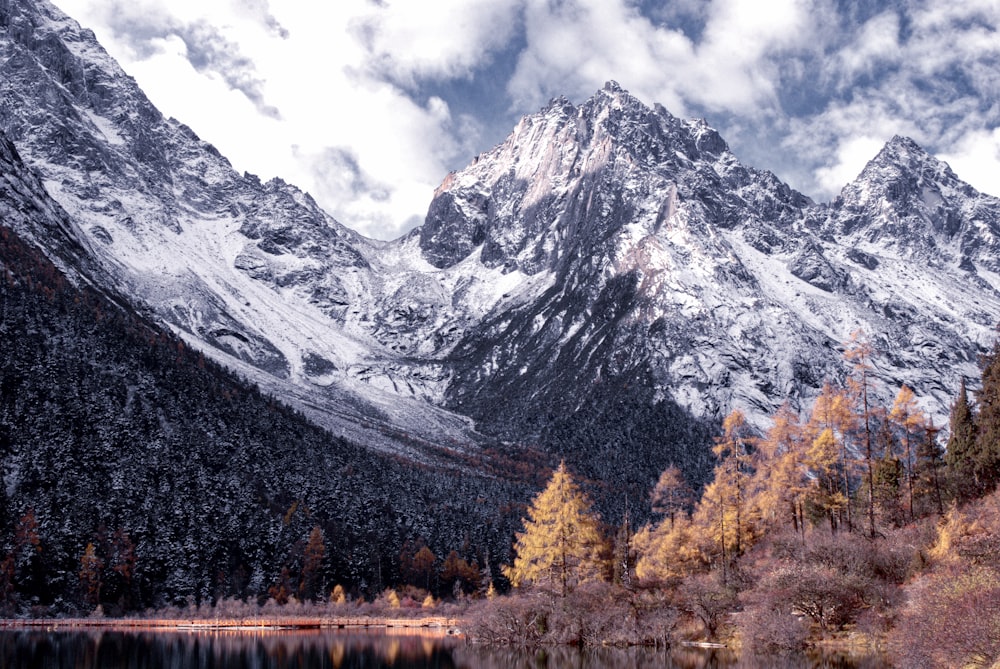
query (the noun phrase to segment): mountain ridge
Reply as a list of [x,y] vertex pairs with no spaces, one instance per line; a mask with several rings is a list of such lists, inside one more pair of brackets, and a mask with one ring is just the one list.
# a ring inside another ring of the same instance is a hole
[[[742,408],[759,428],[784,399],[803,407],[827,380],[844,376],[839,350],[855,328],[866,330],[879,351],[876,392],[888,395],[903,382],[913,385],[927,410],[941,423],[961,378],[974,378],[976,356],[988,348],[1000,310],[996,257],[1000,210],[997,198],[978,193],[909,140],[893,139],[833,203],[814,203],[769,172],[742,165],[720,135],[703,120],[680,120],[659,105],[647,106],[612,82],[579,106],[561,97],[521,120],[507,139],[445,178],[432,197],[425,225],[392,242],[370,241],[323,213],[308,195],[283,182],[236,174],[221,155],[182,124],[162,117],[88,33],[45,1],[4,0],[0,5],[1,124],[76,226],[80,244],[120,290],[138,300],[185,340],[289,402],[326,428],[374,448],[425,458],[413,442],[448,443],[472,453],[493,439],[541,445],[556,455],[565,455],[595,478],[640,490],[669,462],[684,463],[694,481],[704,474],[712,425],[731,409]],[[934,271],[919,273],[916,258]],[[616,473],[609,463],[630,461]]]

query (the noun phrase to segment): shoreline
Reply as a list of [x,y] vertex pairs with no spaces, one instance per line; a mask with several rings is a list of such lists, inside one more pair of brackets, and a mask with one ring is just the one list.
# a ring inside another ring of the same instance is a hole
[[103,629],[119,631],[165,631],[169,632],[218,631],[248,632],[253,631],[283,631],[369,629],[400,630],[445,636],[463,636],[464,620],[439,616],[406,618],[369,617],[365,616],[338,617],[250,616],[226,618],[56,618],[24,619],[0,619],[0,631],[17,630],[68,631],[92,629]]

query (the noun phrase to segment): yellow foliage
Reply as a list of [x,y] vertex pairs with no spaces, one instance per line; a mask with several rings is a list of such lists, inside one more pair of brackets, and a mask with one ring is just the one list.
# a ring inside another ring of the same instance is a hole
[[700,548],[703,542],[698,536],[698,531],[690,519],[684,516],[677,519],[672,525],[666,521],[653,528],[646,526],[633,538],[633,544],[639,556],[635,569],[637,577],[644,580],[665,580],[677,577],[683,577],[706,568],[707,562],[705,554]]
[[519,533],[514,547],[517,555],[513,566],[504,566],[503,571],[515,587],[530,584],[556,587],[564,595],[578,584],[603,578],[604,565],[600,555],[603,544],[597,519],[591,509],[591,503],[566,470],[565,463],[561,463],[544,490],[536,496],[528,510],[529,518],[523,520],[525,531]]

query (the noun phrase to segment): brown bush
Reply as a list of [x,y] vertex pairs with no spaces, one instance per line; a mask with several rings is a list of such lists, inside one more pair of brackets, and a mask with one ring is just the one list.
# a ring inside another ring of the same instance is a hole
[[576,589],[565,597],[539,592],[518,594],[480,603],[470,611],[470,638],[494,644],[510,644],[531,646],[557,644],[582,645],[667,645],[679,616],[664,594],[650,590],[631,591],[607,583],[593,583]]
[[770,654],[790,652],[805,649],[810,631],[808,623],[800,617],[792,614],[789,607],[779,602],[762,601],[753,605],[747,606],[737,619],[736,626],[740,634],[744,651],[757,654]]
[[737,592],[734,588],[722,584],[718,573],[692,575],[685,579],[678,590],[678,601],[680,608],[701,622],[709,638],[717,638],[721,627],[728,617],[738,606]]
[[982,567],[950,566],[937,573],[920,579],[908,588],[910,599],[890,636],[890,647],[901,669],[940,667],[988,667],[1000,659],[1000,573],[990,568]]

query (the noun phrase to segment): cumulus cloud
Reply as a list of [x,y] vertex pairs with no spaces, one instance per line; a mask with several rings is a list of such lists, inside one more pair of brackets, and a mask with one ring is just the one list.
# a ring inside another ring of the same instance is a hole
[[826,102],[818,112],[790,120],[783,146],[788,151],[804,151],[808,158],[794,185],[824,197],[832,197],[873,156],[864,152],[896,134],[910,136],[931,152],[948,158],[961,176],[970,182],[983,184],[982,174],[996,160],[990,156],[1000,118],[997,101],[1000,90],[1000,42],[996,39],[1000,10],[995,2],[972,3],[911,3],[874,15],[834,46],[820,80],[837,82],[833,90],[817,89],[814,95]]
[[[230,88],[243,94],[261,114],[275,118],[280,116],[278,109],[266,101],[263,89],[264,82],[257,73],[254,61],[243,53],[239,44],[228,38],[205,17],[188,19],[180,18],[167,12],[163,6],[147,0],[116,1],[110,3],[94,5],[104,24],[117,39],[130,50],[137,60],[147,60],[171,50],[177,39],[185,45],[180,54],[186,57],[195,71],[210,76],[216,76]],[[256,2],[266,11],[266,0]]]
[[431,11],[425,4],[402,1],[372,3],[367,10],[350,21],[350,33],[363,44],[369,55],[366,65],[377,76],[382,76],[408,87],[414,86],[421,78],[448,79],[471,76],[472,72],[490,59],[494,51],[503,48],[519,28],[519,11],[523,0],[438,0]]
[[876,0],[864,4],[835,0],[776,0],[766,3],[725,0],[447,0],[433,7],[403,0],[346,0],[308,5],[257,0],[55,0],[62,7],[91,27],[164,112],[179,118],[216,145],[240,169],[283,178],[310,191],[339,220],[367,234],[394,238],[420,220],[440,179],[504,136],[521,114],[530,113],[560,94],[580,103],[613,78],[646,103],[660,102],[676,115],[704,117],[720,130],[739,156],[776,172],[793,186],[818,199],[832,198],[894,134],[906,135],[951,162],[959,175],[985,191],[1000,192],[995,182],[1000,111],[1000,6],[993,0],[944,3],[936,0]]

